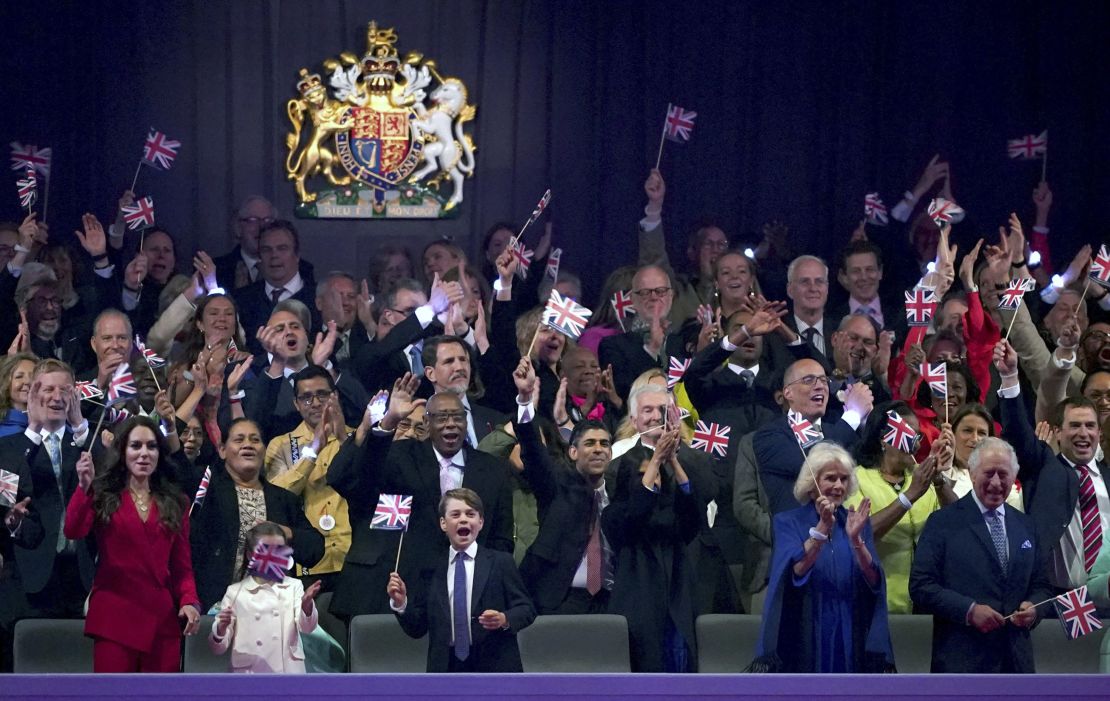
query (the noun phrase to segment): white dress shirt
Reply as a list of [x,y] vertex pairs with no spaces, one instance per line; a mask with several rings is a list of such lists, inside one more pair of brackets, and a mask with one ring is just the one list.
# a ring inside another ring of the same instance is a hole
[[[284,301],[291,298],[304,287],[304,282],[298,271],[293,277],[282,286],[283,291],[277,301]],[[267,299],[272,299],[273,292],[280,288],[271,285],[268,281],[264,283],[264,290]]]
[[[452,461],[450,467],[444,467],[444,461],[448,459],[435,448],[433,446],[433,452],[437,460],[437,465],[441,473],[445,470],[450,474],[453,484],[449,489],[456,489],[462,487],[465,465],[465,450],[460,450],[448,460]],[[445,490],[441,489],[441,496]]]
[[804,343],[805,337],[805,331],[812,327],[816,332],[813,341],[813,343],[817,350],[823,354],[826,353],[825,335],[823,331],[823,318],[819,319],[816,323],[811,325],[801,319],[795,315],[795,320],[798,334]]

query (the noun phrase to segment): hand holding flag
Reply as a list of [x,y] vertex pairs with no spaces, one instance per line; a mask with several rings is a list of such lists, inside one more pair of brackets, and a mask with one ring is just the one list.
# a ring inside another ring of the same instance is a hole
[[692,134],[697,113],[669,103],[659,147],[655,169],[658,170],[664,143],[667,139],[677,143],[683,143],[689,140]]

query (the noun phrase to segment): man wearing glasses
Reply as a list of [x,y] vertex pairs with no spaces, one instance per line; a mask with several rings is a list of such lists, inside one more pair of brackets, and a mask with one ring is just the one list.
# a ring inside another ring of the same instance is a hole
[[[872,409],[872,393],[865,383],[854,383],[845,390],[844,411],[839,420],[823,422],[830,395],[829,378],[821,364],[811,358],[794,362],[787,370],[784,377],[783,398],[790,412],[795,412],[821,432],[824,439],[835,441],[850,452],[858,440],[856,432]],[[805,456],[796,439],[787,416],[782,416],[754,433],[753,446],[759,476],[766,493],[771,515],[799,506],[793,495],[793,488]]]
[[632,384],[639,375],[654,367],[667,368],[669,356],[683,358],[687,355],[680,335],[667,333],[670,323],[668,318],[674,296],[671,278],[663,268],[655,265],[649,265],[640,268],[633,277],[632,286],[633,305],[637,313],[629,331],[605,338],[599,346],[599,363],[601,367],[612,366],[616,391],[621,397],[627,397]]
[[274,437],[267,446],[264,467],[267,481],[302,497],[305,517],[324,537],[325,555],[311,570],[298,566],[298,572],[307,585],[317,580],[322,581],[322,591],[333,590],[351,541],[351,530],[347,502],[326,482],[328,468],[350,430],[346,427],[334,380],[325,368],[315,365],[308,365],[293,376],[295,406],[303,420],[293,431]]
[[[277,211],[267,199],[258,195],[252,195],[245,199],[233,215],[231,223],[232,239],[236,244],[232,250],[214,260],[219,285],[229,292],[249,285],[261,278],[261,261],[259,251],[259,233],[264,226],[271,223],[278,218]],[[314,280],[313,265],[302,258],[299,263],[301,277],[311,285]]]

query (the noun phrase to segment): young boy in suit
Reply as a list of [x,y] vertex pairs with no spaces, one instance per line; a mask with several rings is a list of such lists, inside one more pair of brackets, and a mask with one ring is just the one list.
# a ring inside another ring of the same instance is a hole
[[441,561],[430,578],[409,600],[406,584],[396,572],[391,573],[387,590],[392,608],[405,632],[414,639],[430,633],[427,672],[523,672],[515,634],[535,620],[535,610],[510,554],[478,546],[477,537],[484,525],[482,501],[473,490],[461,488],[446,491],[439,505],[440,525],[450,543],[447,559]]

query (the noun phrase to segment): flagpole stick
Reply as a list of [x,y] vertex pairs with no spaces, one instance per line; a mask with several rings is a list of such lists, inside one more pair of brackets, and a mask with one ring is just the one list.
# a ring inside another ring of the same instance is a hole
[[148,369],[156,386],[157,391],[160,392],[162,391],[156,375],[153,368],[148,364]]
[[140,159],[137,169],[136,169],[130,189],[131,193],[135,191],[135,187],[144,161]]
[[1048,149],[1046,144],[1044,151],[1042,155],[1042,175],[1041,182],[1042,184],[1046,182],[1047,156]]
[[[1036,608],[1047,603],[1055,601],[1057,597],[1053,597],[1033,604],[1031,608]],[[1022,612],[1020,610],[1012,613],[1004,617],[1003,620],[1008,620],[1018,614]]]
[[[100,439],[100,433],[103,423],[108,411],[108,407],[105,405],[102,411],[95,430],[92,436],[94,442]],[[90,454],[94,444],[90,444],[89,450]]]
[[654,169],[658,171],[661,160],[661,156],[664,146],[665,142],[666,130],[666,120],[665,120],[663,129],[661,135],[657,154],[657,158]]
[[616,314],[619,325],[622,333],[625,333],[626,331],[621,314],[618,309]]
[[1020,297],[1018,303],[1014,311],[1010,324],[1008,326],[1004,339],[1008,341],[1008,338],[1021,306],[1022,300]]
[[538,333],[540,329],[543,324],[538,322],[536,329],[524,357],[531,359],[531,353],[533,349],[535,343],[538,337]]
[[1080,307],[1084,305],[1086,301],[1086,295],[1089,289],[1091,278],[1088,273],[1081,297],[1080,305],[1077,305],[1076,309],[1072,317],[1077,317],[1078,313]]
[[401,536],[399,540],[395,562],[394,572],[398,571],[399,564],[399,560],[402,548],[403,540],[404,535],[407,530],[407,526],[402,532]]

